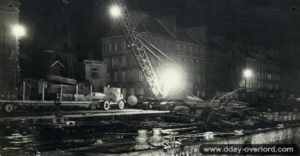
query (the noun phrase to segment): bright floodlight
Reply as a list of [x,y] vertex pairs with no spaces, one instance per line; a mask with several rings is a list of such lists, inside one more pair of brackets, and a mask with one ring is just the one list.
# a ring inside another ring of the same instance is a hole
[[162,69],[161,70],[159,75],[160,81],[160,85],[161,83],[163,93],[166,95],[172,90],[177,90],[182,89],[182,88],[184,84],[184,74],[182,70],[177,66],[170,65]]
[[110,13],[112,17],[116,18],[120,17],[122,13],[121,14],[121,9],[118,5],[114,5],[110,7]]
[[249,78],[253,76],[252,70],[248,69],[244,70],[243,74],[245,78]]
[[16,24],[17,25],[13,25],[12,28],[12,33],[14,36],[20,38],[18,37],[22,37],[26,35],[26,31],[24,27],[22,25]]

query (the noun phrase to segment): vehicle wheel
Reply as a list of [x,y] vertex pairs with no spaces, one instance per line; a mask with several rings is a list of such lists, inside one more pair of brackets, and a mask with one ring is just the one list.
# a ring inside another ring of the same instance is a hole
[[15,107],[13,104],[5,104],[3,108],[3,111],[7,113],[10,113],[14,111]]
[[123,110],[125,106],[125,102],[122,100],[121,99],[118,103],[118,108],[122,110],[122,108]]
[[107,101],[105,101],[102,105],[102,109],[105,110],[109,110],[110,108],[110,103]]
[[89,107],[91,110],[96,110],[97,109],[97,105],[95,104],[90,104]]
[[97,106],[96,104],[97,108],[98,109],[102,109],[102,106],[104,102],[102,101],[100,102],[98,102]]

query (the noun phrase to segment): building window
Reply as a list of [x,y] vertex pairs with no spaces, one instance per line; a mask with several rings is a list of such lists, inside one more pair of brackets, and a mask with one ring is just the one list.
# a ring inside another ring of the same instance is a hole
[[188,51],[188,55],[193,56],[193,47],[191,46],[189,46]]
[[199,49],[195,47],[194,46],[193,51],[194,56],[199,56],[199,52],[196,50]]
[[180,44],[176,44],[176,50],[177,54],[178,54],[182,53],[179,51],[181,51],[180,46]]
[[111,52],[112,50],[112,44],[110,43],[108,43],[108,52]]
[[100,78],[100,69],[96,68],[91,68],[90,71],[90,77],[94,79],[96,79]]
[[130,93],[131,95],[135,95],[135,89],[134,88],[130,88]]
[[135,69],[134,72],[133,78],[134,76],[133,80],[138,81],[139,79],[139,70],[137,69]]
[[196,74],[194,74],[194,81],[197,82],[198,80],[198,75]]
[[126,66],[127,62],[127,60],[126,55],[123,55],[122,58],[121,63],[122,61],[122,66]]
[[126,94],[126,88],[122,88],[121,90],[121,94],[122,92],[124,99],[127,95]]
[[134,80],[133,79],[133,74],[132,70],[128,70],[127,75],[127,79],[130,81]]
[[118,41],[116,41],[114,47],[114,51],[116,51],[117,53],[118,49]]
[[143,81],[143,76],[142,71],[139,70],[138,72],[139,74],[138,73],[139,79],[138,77],[139,81]]
[[113,75],[114,82],[117,82],[118,80],[118,72],[114,72],[114,77]]
[[181,46],[180,50],[181,48],[181,52],[179,53],[183,54],[186,54],[186,46],[182,45]]
[[117,57],[113,57],[112,60],[112,67],[115,67],[119,65],[120,60],[118,59],[121,59]]
[[194,60],[192,58],[190,61],[190,68],[192,71],[196,69],[195,67]]
[[123,41],[122,42],[122,50],[126,50],[127,48],[127,44],[125,40]]
[[123,71],[121,74],[122,83],[123,82],[127,81],[126,80],[126,72]]
[[112,67],[116,66],[115,65],[115,59],[112,57],[111,61],[112,59]]
[[107,53],[109,52],[109,47],[108,43],[105,43],[104,52]]
[[144,93],[144,89],[143,88],[139,88],[137,91],[138,96],[139,95],[143,95]]
[[197,82],[201,84],[201,76],[199,75],[197,75]]

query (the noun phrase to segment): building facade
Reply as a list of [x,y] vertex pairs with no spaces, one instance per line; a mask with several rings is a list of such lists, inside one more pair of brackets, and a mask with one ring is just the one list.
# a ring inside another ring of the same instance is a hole
[[[206,74],[206,47],[204,46],[186,30],[177,30],[172,21],[165,22],[164,18],[158,19],[149,17],[145,17],[142,19],[138,20],[137,28],[143,38],[156,47],[165,54],[174,60],[175,60],[176,64],[180,65],[184,70],[187,82],[183,92],[200,96],[200,97],[205,96]],[[121,88],[123,95],[129,96],[130,95],[151,95],[150,91],[146,81],[131,51],[119,26],[117,24],[102,40],[103,54],[105,62],[106,62],[109,75],[109,84]],[[148,55],[156,71],[164,64],[158,61],[158,59],[149,54]],[[160,56],[161,60],[166,59],[162,56]]]
[[246,81],[244,77],[241,77],[240,86],[246,88],[248,93],[249,92],[253,92],[260,102],[264,103],[268,102],[272,102],[272,103],[276,101],[279,102],[282,97],[282,91],[285,87],[281,85],[282,79],[281,69],[278,61],[274,60],[275,59],[271,57],[272,51],[266,49],[262,47],[255,47],[246,55],[245,56],[245,62],[244,69],[248,69],[252,70],[253,74],[253,76],[249,78],[248,77]]
[[19,75],[20,68],[18,59],[19,55],[19,45],[18,41],[15,36],[12,35],[11,29],[12,25],[19,23],[19,9],[20,3],[15,0],[0,0],[0,99],[13,99],[17,98],[17,90]]
[[93,90],[96,91],[103,91],[103,87],[105,87],[107,83],[107,67],[105,63],[101,61],[93,60],[84,60],[85,79],[87,81],[93,86]]
[[[283,90],[287,93],[289,89],[283,85],[283,74],[278,61],[274,57],[275,52],[262,46],[243,46],[233,42],[231,47],[226,47],[226,40],[220,36],[212,36],[208,34],[205,27],[198,27],[182,30],[176,29],[174,22],[165,22],[162,19],[147,17],[138,20],[137,29],[142,37],[148,41],[170,57],[179,65],[184,69],[187,80],[187,84],[185,88],[185,95],[195,95],[206,99],[214,97],[218,93],[230,92],[239,88],[245,88],[245,79],[243,76],[243,71],[248,68],[253,71],[253,77],[247,80],[247,91],[251,97],[251,104],[260,101],[263,103],[278,101],[283,98]],[[149,90],[146,82],[129,47],[119,26],[117,25],[102,39],[103,57],[107,65],[107,69],[109,74],[108,83],[113,86],[120,87],[124,95],[149,95]],[[153,57],[149,54],[152,63],[158,70],[161,64]],[[241,92],[245,99],[245,94]]]

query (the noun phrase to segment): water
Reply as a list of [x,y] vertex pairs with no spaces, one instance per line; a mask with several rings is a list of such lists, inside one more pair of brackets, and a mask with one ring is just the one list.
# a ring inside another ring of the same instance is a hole
[[[0,135],[0,154],[4,156],[9,155],[37,155],[40,153],[52,153],[63,152],[72,153],[72,155],[82,154],[87,151],[98,153],[120,153],[132,151],[136,135],[136,126],[129,125],[116,121],[114,122],[84,123],[73,126],[67,126],[64,124],[55,124],[23,125],[19,123],[7,124],[1,124]],[[118,150],[110,150],[116,148]]]
[[122,153],[126,153],[134,151],[133,147],[134,147],[138,129],[146,129],[151,130],[155,127],[168,127],[181,124],[178,122],[167,122],[154,119],[145,118],[138,120],[126,120],[90,121],[76,121],[75,126],[69,126],[64,123],[59,124],[39,123],[34,124],[22,121],[6,123],[0,123],[0,152],[1,156],[10,156],[23,155],[27,156],[46,155],[81,155],[105,153],[115,154]]
[[[69,125],[65,123],[52,124],[43,122],[35,123],[23,121],[0,123],[0,156],[20,156],[61,156],[76,155],[80,156],[84,155],[111,154],[128,153],[134,151],[134,147],[138,129],[145,129],[152,130],[152,128],[159,127],[164,129],[175,128],[193,127],[197,125],[196,130],[189,130],[186,132],[182,132],[179,134],[198,133],[215,130],[226,132],[234,132],[232,131],[238,127],[231,127],[227,131],[223,124],[215,127],[204,125],[199,125],[194,123],[188,122],[182,118],[176,118],[172,117],[171,119],[158,117],[148,118],[123,119],[123,117],[115,120],[99,120],[97,119],[76,121],[75,126]],[[192,140],[198,143],[200,140]],[[261,123],[259,128],[263,128]],[[187,141],[191,143],[192,139]],[[268,126],[266,123],[264,126]]]

